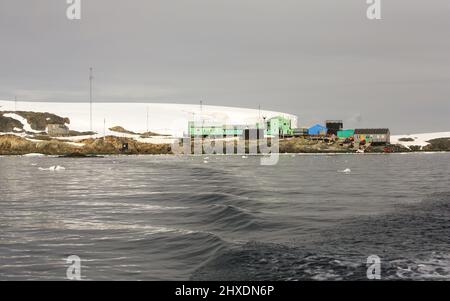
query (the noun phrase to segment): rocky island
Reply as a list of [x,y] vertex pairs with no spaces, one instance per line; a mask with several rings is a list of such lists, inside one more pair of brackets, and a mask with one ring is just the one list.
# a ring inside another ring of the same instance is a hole
[[[0,112],[0,155],[23,155],[33,153],[79,157],[91,155],[144,154],[172,154],[172,144],[179,139],[169,135],[157,133],[149,130],[142,132],[127,129],[127,124],[115,125],[104,130],[103,134],[96,132],[70,129],[71,119],[67,117],[45,112],[23,111],[14,111],[6,110]],[[412,135],[393,135],[391,144],[386,146],[365,146],[364,153],[400,152],[450,151],[450,132]],[[310,139],[303,137],[290,137],[279,140],[279,153],[354,153],[359,150],[351,143],[347,143],[334,139]],[[225,144],[233,144],[233,141],[226,141]],[[210,143],[210,140],[204,142]]]

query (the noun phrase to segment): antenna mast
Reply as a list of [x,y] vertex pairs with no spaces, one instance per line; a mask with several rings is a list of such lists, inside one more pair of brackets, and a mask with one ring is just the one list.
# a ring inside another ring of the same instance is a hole
[[94,68],[90,67],[89,79],[90,85],[89,95],[90,107],[90,130],[92,133],[93,129],[93,125],[92,112],[92,89],[93,73],[93,69]]
[[149,108],[147,104],[146,117],[146,131],[148,134],[149,130]]
[[203,102],[204,101],[200,100],[200,113],[202,125],[202,130],[203,132],[204,123],[203,108]]

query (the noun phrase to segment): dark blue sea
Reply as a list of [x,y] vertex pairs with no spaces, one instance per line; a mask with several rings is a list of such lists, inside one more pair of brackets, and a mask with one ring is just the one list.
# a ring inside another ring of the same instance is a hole
[[[450,280],[450,153],[418,153],[413,154],[351,155],[282,155],[276,166],[260,166],[260,157],[222,156],[110,156],[102,158],[0,157],[0,280],[62,280],[66,278],[67,256],[76,255],[81,258],[81,278],[89,280],[366,280],[367,257],[374,254],[380,258],[381,278],[387,280]],[[61,170],[47,170],[51,165],[65,167]]]

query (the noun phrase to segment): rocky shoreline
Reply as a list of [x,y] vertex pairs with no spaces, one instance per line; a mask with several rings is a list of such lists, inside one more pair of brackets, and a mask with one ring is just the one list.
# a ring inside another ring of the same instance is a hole
[[[62,139],[50,138],[43,140],[29,139],[11,134],[0,135],[0,155],[24,155],[32,153],[70,157],[79,157],[109,155],[150,155],[173,154],[172,148],[172,144],[153,144],[140,142],[132,138],[109,136],[98,138],[93,138],[83,139],[75,142]],[[311,154],[344,153],[355,153],[357,149],[335,142],[313,141],[301,138],[293,138],[289,139],[282,139],[279,143],[279,153],[304,153]],[[407,147],[400,145],[388,145],[389,153],[431,152],[450,151],[450,139],[447,138],[431,140],[429,145],[421,148],[417,147]],[[365,153],[386,153],[386,146],[369,146],[365,149]],[[248,152],[248,142],[246,145],[246,152]],[[123,149],[126,144],[126,150]]]
[[[32,140],[10,134],[0,135],[0,155],[23,155],[31,153],[38,153],[46,155],[69,155],[73,156],[94,155],[133,154],[171,154],[171,149],[169,144],[152,144],[139,142],[133,139],[127,138],[110,136],[99,138],[95,138],[86,139],[75,142],[66,141],[58,139],[42,140]],[[123,150],[123,143],[126,143],[128,148],[125,154]]]

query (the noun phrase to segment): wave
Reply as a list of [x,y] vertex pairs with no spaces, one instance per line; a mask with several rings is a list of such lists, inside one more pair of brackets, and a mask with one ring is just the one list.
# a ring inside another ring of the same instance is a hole
[[354,274],[362,274],[363,270],[357,271],[364,264],[338,259],[333,256],[320,255],[298,248],[277,244],[251,242],[238,247],[232,248],[219,254],[212,260],[202,266],[192,274],[190,280],[199,281],[205,280],[222,281],[232,280],[235,281],[286,281],[309,280],[343,280],[350,277],[355,279]]
[[426,280],[450,280],[450,253],[434,252],[430,253],[432,254],[421,256],[419,258],[409,259],[406,258],[402,259],[397,259],[390,262],[392,270],[393,268],[392,274],[387,278],[392,279],[398,279],[413,280],[417,279]]
[[[217,255],[199,268],[191,275],[190,280],[199,281],[205,280],[220,281],[281,281],[334,280],[367,280],[367,271],[366,256],[351,256],[339,254],[332,254],[320,253],[320,250],[308,250],[286,246],[261,243],[249,243],[240,247],[231,248]],[[381,279],[386,280],[450,280],[450,253],[433,252],[423,258],[405,258],[381,261]]]
[[230,232],[234,232],[246,230],[261,229],[263,225],[254,215],[254,214],[242,208],[231,205],[214,204],[207,208],[207,213],[204,220],[205,223],[214,228],[223,229],[225,226]]
[[401,206],[393,213],[376,216],[358,218],[335,225],[331,228],[323,230],[321,236],[308,241],[300,241],[289,244],[275,244],[263,242],[250,242],[243,245],[236,245],[219,254],[196,270],[191,276],[191,280],[261,280],[265,281],[288,280],[367,280],[367,257],[374,254],[381,258],[381,277],[385,280],[450,280],[450,256],[448,252],[450,245],[450,192],[443,192],[430,195],[418,204],[410,204]]

